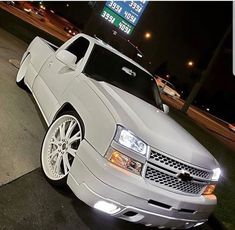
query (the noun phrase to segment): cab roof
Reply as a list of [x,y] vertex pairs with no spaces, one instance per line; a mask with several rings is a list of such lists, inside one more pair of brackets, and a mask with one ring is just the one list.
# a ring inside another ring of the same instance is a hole
[[78,35],[82,36],[87,39],[94,44],[101,46],[106,49],[110,51],[124,59],[131,63],[139,68],[144,71],[151,76],[152,76],[152,74],[136,62],[131,59],[110,45],[106,43],[102,40],[96,37],[96,38],[90,36],[86,34],[81,33]]

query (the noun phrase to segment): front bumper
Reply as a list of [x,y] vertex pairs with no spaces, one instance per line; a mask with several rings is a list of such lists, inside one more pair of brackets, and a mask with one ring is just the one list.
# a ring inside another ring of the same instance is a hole
[[[106,201],[114,204],[121,210],[113,215],[113,216],[133,222],[143,224],[147,226],[155,226],[169,228],[189,228],[200,222],[205,222],[210,214],[213,210],[216,204],[216,200],[215,196],[205,197],[206,196],[192,197],[173,193],[149,184],[141,177],[115,166],[111,164],[98,153],[97,153],[93,147],[84,140],[83,140],[80,146],[79,150],[71,168],[67,183],[78,198],[93,208],[97,201]],[[186,210],[194,210],[193,212],[189,212]],[[156,203],[150,202],[150,200],[155,202]]]

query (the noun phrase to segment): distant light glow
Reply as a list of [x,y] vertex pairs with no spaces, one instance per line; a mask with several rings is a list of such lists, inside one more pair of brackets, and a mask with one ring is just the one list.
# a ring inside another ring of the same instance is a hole
[[32,11],[31,9],[25,8],[24,7],[24,11],[26,11],[28,13]]
[[151,37],[151,33],[150,32],[146,32],[144,36],[146,39],[150,39]]
[[43,5],[40,5],[40,8],[44,10],[47,8]]
[[192,61],[188,61],[187,65],[190,67],[193,67],[194,66],[194,62]]

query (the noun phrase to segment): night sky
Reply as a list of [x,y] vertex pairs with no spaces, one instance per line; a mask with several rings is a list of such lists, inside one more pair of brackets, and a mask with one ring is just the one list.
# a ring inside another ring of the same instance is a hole
[[[132,35],[128,37],[123,34],[122,35],[130,40],[140,48],[146,58],[140,62],[153,73],[158,73],[160,67],[161,73],[169,73],[171,77],[170,81],[174,83],[179,91],[184,90],[183,97],[187,97],[198,77],[193,73],[205,69],[214,51],[227,29],[232,23],[232,2],[149,2],[143,15],[136,27]],[[226,41],[214,66],[213,69],[194,103],[200,107],[204,106],[210,108],[212,113],[227,121],[235,123],[235,78],[232,74],[232,36],[229,36]],[[69,2],[70,7],[66,8],[64,3],[46,2],[50,7],[56,10],[56,12],[67,18],[87,33],[92,35],[96,34],[104,40],[130,56],[132,54],[127,44],[112,35],[112,31],[113,27],[103,20],[99,15],[105,2],[96,2],[95,8],[91,8],[87,2]],[[144,40],[144,32],[151,32],[152,36],[151,40]],[[195,65],[193,69],[187,68],[186,63],[190,60],[194,61]]]

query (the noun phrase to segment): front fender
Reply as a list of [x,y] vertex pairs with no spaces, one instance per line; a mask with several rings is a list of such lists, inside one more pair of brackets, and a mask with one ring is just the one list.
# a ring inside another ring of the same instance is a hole
[[104,156],[115,134],[116,128],[116,123],[113,117],[110,112],[101,100],[87,84],[83,81],[77,77],[74,80],[64,93],[61,98],[62,98],[60,104],[63,104],[67,102],[71,104],[81,118],[84,124],[85,130],[85,139],[95,148],[97,152]]

